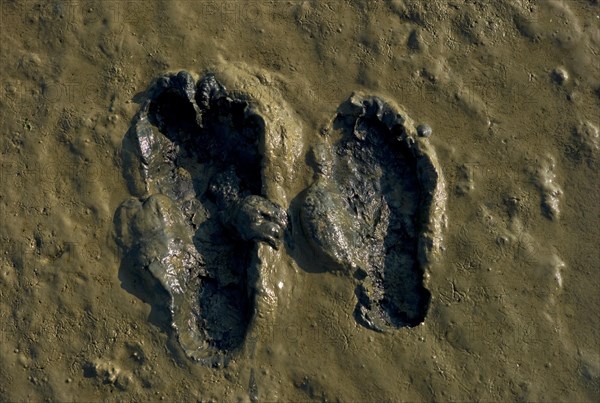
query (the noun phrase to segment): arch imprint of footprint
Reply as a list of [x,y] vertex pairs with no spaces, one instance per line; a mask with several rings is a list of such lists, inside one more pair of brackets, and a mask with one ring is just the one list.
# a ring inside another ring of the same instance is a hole
[[[221,362],[240,351],[258,316],[275,322],[276,284],[286,273],[278,273],[278,258],[289,249],[302,267],[302,255],[317,256],[321,266],[356,278],[357,305],[353,308],[357,322],[373,330],[384,331],[423,322],[431,298],[425,284],[430,264],[440,253],[446,198],[444,184],[434,152],[426,136],[419,136],[412,120],[400,108],[381,98],[355,94],[339,107],[320,144],[312,145],[315,179],[312,185],[297,196],[289,194],[289,187],[304,160],[305,144],[298,121],[279,93],[260,72],[231,66],[196,79],[187,71],[160,77],[150,88],[123,142],[124,174],[133,197],[121,204],[115,215],[117,238],[134,270],[140,274],[149,273],[168,292],[171,319],[181,347],[190,358],[206,363]],[[284,237],[296,246],[281,248]]]

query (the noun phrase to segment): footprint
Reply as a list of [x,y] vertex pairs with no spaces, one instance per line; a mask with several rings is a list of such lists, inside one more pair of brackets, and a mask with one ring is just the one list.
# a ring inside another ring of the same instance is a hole
[[148,271],[169,294],[172,323],[181,346],[189,357],[211,365],[222,363],[240,350],[256,315],[258,294],[262,293],[258,251],[258,242],[278,250],[287,222],[287,213],[279,203],[285,203],[285,197],[279,197],[278,203],[265,197],[268,193],[278,195],[263,180],[266,151],[270,145],[265,138],[268,131],[286,125],[288,116],[281,117],[274,126],[271,116],[262,112],[259,102],[246,93],[230,92],[210,73],[197,82],[187,71],[160,77],[146,93],[146,98],[123,141],[124,174],[133,198],[123,203],[115,215],[117,240],[136,269]]
[[406,326],[414,326],[424,322],[431,296],[424,283],[428,267],[440,252],[442,231],[445,221],[446,191],[440,168],[433,149],[427,138],[418,136],[413,122],[402,110],[378,97],[355,94],[340,106],[331,126],[325,130],[326,138],[323,144],[314,147],[315,181],[304,194],[299,216],[304,236],[321,261],[325,261],[332,270],[353,274],[359,281],[356,291],[358,301],[355,311],[357,321],[367,327],[380,331]]

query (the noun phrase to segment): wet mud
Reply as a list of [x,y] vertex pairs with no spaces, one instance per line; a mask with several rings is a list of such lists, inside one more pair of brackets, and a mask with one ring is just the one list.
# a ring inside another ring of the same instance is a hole
[[161,77],[146,92],[146,98],[123,142],[124,174],[129,180],[130,191],[139,197],[124,202],[115,213],[118,238],[128,259],[136,270],[148,270],[169,294],[172,323],[182,347],[189,357],[213,365],[218,365],[231,353],[240,349],[255,311],[254,290],[257,277],[255,242],[263,241],[278,249],[287,221],[286,213],[279,205],[263,198],[262,158],[265,124],[262,117],[252,109],[248,96],[228,93],[211,73],[196,82],[191,74],[184,71]]
[[[405,326],[417,326],[425,319],[431,296],[424,283],[429,265],[440,253],[446,198],[444,180],[434,151],[419,128],[405,112],[379,97],[356,94],[340,105],[335,118],[324,131],[324,142],[314,148],[315,182],[303,194],[299,213],[303,234],[312,248],[325,259],[330,271],[342,271],[358,280],[356,295],[358,299],[354,315],[361,324],[375,330],[382,331]],[[335,141],[331,146],[326,141]]]
[[[256,243],[262,242],[278,250],[288,223],[288,215],[282,207],[263,196],[264,185],[262,156],[265,152],[265,120],[252,106],[248,94],[228,92],[211,72],[196,81],[189,72],[160,76],[147,91],[141,107],[123,141],[124,176],[134,197],[124,202],[115,213],[116,232],[129,269],[149,272],[169,295],[172,326],[184,351],[189,357],[210,365],[222,365],[231,354],[241,350],[257,308],[255,290],[261,271]],[[297,216],[306,241],[331,267],[357,279],[355,318],[364,326],[379,331],[421,324],[425,318],[431,297],[424,284],[427,267],[440,252],[446,199],[445,186],[436,156],[427,139],[432,131],[416,125],[405,112],[378,97],[367,97],[355,94],[338,108],[338,115],[324,131],[325,139],[312,150],[316,181],[300,195],[299,211],[289,213]],[[299,233],[289,230],[286,239],[289,247]],[[340,137],[331,147],[325,141]]]
[[[0,1],[0,344],[0,401],[600,401],[600,250],[600,120],[600,7],[598,0],[488,1],[357,0],[349,1],[124,1]],[[396,113],[406,119],[398,125],[388,118]]]

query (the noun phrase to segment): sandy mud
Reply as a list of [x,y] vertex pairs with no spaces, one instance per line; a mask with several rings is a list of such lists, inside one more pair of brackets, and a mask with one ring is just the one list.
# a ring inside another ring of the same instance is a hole
[[598,401],[600,394],[600,188],[600,28],[600,6],[597,0],[491,1],[380,0],[376,1],[58,1],[39,2],[3,0],[0,4],[0,295],[0,401]]

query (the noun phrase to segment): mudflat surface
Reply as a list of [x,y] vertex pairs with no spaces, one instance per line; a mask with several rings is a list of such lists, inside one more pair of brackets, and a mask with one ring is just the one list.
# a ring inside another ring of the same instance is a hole
[[[102,401],[106,400],[229,401],[390,401],[453,400],[597,401],[600,396],[600,187],[600,28],[599,1],[252,1],[176,1],[22,2],[2,0],[0,12],[0,242],[0,401]],[[122,143],[150,83],[161,74],[186,70],[199,74],[229,66],[246,66],[263,86],[275,89],[296,129],[288,145],[298,153],[292,170],[282,162],[284,185],[274,193],[289,201],[313,184],[313,168],[303,156],[322,139],[322,130],[354,90],[394,101],[416,122],[431,126],[430,142],[445,178],[447,197],[442,256],[428,269],[426,286],[431,298],[423,324],[379,333],[359,324],[354,316],[356,279],[346,274],[321,270],[318,257],[306,256],[301,262],[284,247],[276,253],[263,244],[258,245],[261,265],[271,270],[261,287],[278,289],[276,303],[258,302],[268,308],[245,340],[246,351],[224,367],[214,368],[191,361],[184,353],[170,324],[167,293],[159,285],[122,268],[126,258],[117,245],[114,220],[118,206],[132,196],[123,175]]]

